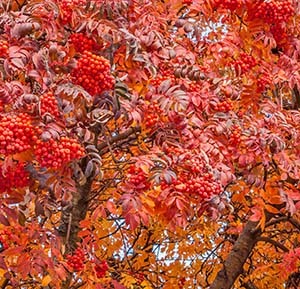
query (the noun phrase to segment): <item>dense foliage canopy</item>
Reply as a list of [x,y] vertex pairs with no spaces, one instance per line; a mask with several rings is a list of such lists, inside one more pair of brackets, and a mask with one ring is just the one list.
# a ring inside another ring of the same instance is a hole
[[300,284],[300,112],[300,2],[296,0],[127,0],[1,0],[0,5],[0,284],[1,288],[71,288],[160,289],[199,288],[224,289],[228,288],[265,289],[299,288]]

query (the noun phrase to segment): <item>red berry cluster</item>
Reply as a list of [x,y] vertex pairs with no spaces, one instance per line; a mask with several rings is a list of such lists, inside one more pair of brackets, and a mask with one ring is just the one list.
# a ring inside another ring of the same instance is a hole
[[184,5],[191,5],[193,2],[193,0],[183,0],[182,3]]
[[148,181],[148,179],[146,173],[140,168],[135,167],[134,165],[130,165],[129,169],[128,170],[127,183],[131,185],[135,190],[146,190],[150,188],[150,184]]
[[70,43],[73,44],[74,47],[77,52],[82,53],[85,51],[90,51],[90,52],[99,50],[101,48],[94,39],[93,39],[82,33],[75,33],[70,36]]
[[265,22],[269,24],[275,24],[288,21],[290,17],[294,14],[294,8],[292,4],[289,0],[280,1],[274,0],[270,0],[272,1],[261,1],[255,8],[254,17],[257,18],[261,19]]
[[58,169],[62,167],[66,164],[73,160],[79,159],[84,156],[84,148],[79,144],[77,140],[67,137],[62,137],[58,140],[50,139],[46,142],[42,141],[43,140],[38,140],[35,150],[36,158],[40,165],[47,168]]
[[283,44],[288,39],[288,35],[287,32],[286,27],[281,25],[277,23],[273,24],[275,25],[271,25],[270,31],[272,34],[274,38],[278,45],[279,44]]
[[93,96],[102,93],[103,91],[112,89],[114,83],[114,79],[110,72],[110,65],[108,60],[100,56],[98,56],[88,51],[84,51],[81,58],[78,61],[76,68],[72,71],[71,75],[75,84],[80,85],[89,93]]
[[61,0],[59,1],[60,7],[62,24],[70,24],[72,21],[72,16],[74,8],[75,8],[79,6],[83,6],[86,4],[86,0]]
[[84,267],[85,255],[83,250],[79,248],[77,248],[73,253],[72,255],[67,255],[67,264],[71,267],[73,271],[77,272],[82,271]]
[[109,268],[107,262],[104,260],[102,260],[99,265],[98,263],[95,267],[96,274],[97,278],[103,278],[106,274],[106,273]]
[[257,92],[261,93],[262,92],[271,84],[272,80],[269,74],[265,72],[264,72],[258,77],[257,82]]
[[0,58],[4,58],[8,56],[8,50],[9,46],[8,41],[4,40],[0,40]]
[[188,87],[187,91],[190,92],[200,92],[202,88],[202,87],[199,83],[195,82],[191,82]]
[[243,74],[249,71],[254,67],[258,64],[257,63],[254,57],[246,53],[241,53],[239,59],[234,61],[233,64],[234,68],[238,74]]
[[241,128],[237,125],[236,124],[232,126],[231,129],[229,141],[229,144],[233,146],[237,146],[241,141]]
[[167,80],[170,80],[172,85],[175,85],[176,81],[176,78],[174,74],[170,74],[168,75],[158,76],[154,78],[151,79],[150,82],[151,85],[157,87],[163,82]]
[[21,113],[16,115],[12,115],[2,116],[0,120],[0,154],[9,155],[20,153],[29,149],[30,149],[37,139],[36,135],[36,131],[35,127],[31,123],[31,117],[27,114]]
[[162,113],[162,111],[158,104],[155,102],[145,106],[144,111],[145,111],[144,120],[145,125],[147,129],[151,129],[160,121],[160,117]]
[[229,10],[233,11],[242,7],[242,0],[214,0],[214,6],[217,8],[229,9]]
[[13,188],[23,188],[28,186],[30,182],[29,175],[30,174],[26,171],[24,163],[18,163],[13,166],[9,167],[8,167],[6,171],[4,172],[0,166],[0,185],[1,183],[0,189],[1,194],[5,192],[9,193]]
[[224,101],[217,103],[213,105],[213,109],[219,112],[227,112],[231,111],[233,107],[231,102],[228,100],[224,100]]
[[193,176],[188,173],[180,173],[177,179],[172,181],[172,183],[166,183],[164,180],[161,184],[161,189],[163,190],[167,189],[178,192],[183,193],[191,194],[201,198],[202,199],[209,199],[212,195],[221,194],[222,188],[220,184],[214,180],[212,174],[206,173],[201,176]]
[[53,117],[57,118],[61,115],[60,114],[58,107],[58,102],[53,93],[54,92],[49,91],[49,92],[42,94],[40,100],[40,110],[41,116],[46,115],[44,114],[50,113]]

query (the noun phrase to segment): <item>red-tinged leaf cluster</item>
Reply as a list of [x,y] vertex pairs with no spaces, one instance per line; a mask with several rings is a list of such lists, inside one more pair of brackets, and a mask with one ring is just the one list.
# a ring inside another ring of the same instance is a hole
[[89,51],[91,52],[99,50],[101,48],[93,38],[87,36],[86,34],[82,33],[74,33],[73,35],[72,33],[69,39],[70,44],[72,44],[77,52],[82,53],[84,53],[84,51]]
[[85,255],[84,251],[80,248],[77,248],[73,253],[72,255],[66,255],[67,263],[74,272],[79,272],[83,270],[84,269]]
[[42,168],[43,167],[54,169],[60,169],[66,164],[73,160],[77,160],[83,157],[85,153],[84,148],[79,144],[77,140],[66,136],[62,136],[58,141],[52,138],[45,142],[41,140],[37,140],[36,144],[35,151],[36,158]]
[[296,272],[298,269],[300,265],[300,248],[297,248],[285,254],[284,255],[281,266],[282,266],[283,272],[286,275],[290,274],[288,273]]
[[51,114],[54,118],[59,118],[60,114],[60,112],[58,106],[58,102],[55,96],[54,96],[53,92],[49,91],[49,92],[42,94],[40,98],[40,110],[41,116],[43,116],[47,114]]
[[8,55],[8,51],[9,45],[7,40],[0,40],[0,58],[6,58]]
[[102,261],[98,263],[100,264],[96,264],[95,269],[97,278],[101,278],[105,277],[107,270],[108,272],[109,267],[106,260],[102,260]]
[[3,233],[0,233],[0,253],[1,253],[5,250],[9,248],[9,246],[6,240],[7,239],[7,235],[4,231]]
[[92,53],[88,51],[84,51],[84,52],[78,61],[76,67],[72,72],[71,75],[74,83],[81,86],[89,93],[93,96],[100,94],[105,91],[113,88],[114,83],[114,79],[110,71],[110,65],[108,60],[102,57]]
[[2,115],[0,118],[0,154],[7,155],[5,156],[23,152],[30,149],[35,143],[37,139],[36,132],[36,127],[33,126],[31,116],[25,113],[19,113],[21,114],[16,114]]
[[3,193],[9,193],[11,190],[21,188],[27,187],[30,183],[30,177],[29,173],[26,169],[24,163],[16,163],[11,166],[7,167],[4,171],[3,169],[3,165],[0,169],[0,192]]
[[243,1],[244,0],[214,0],[213,3],[214,7],[219,8],[226,9],[230,9],[228,10],[234,11],[242,7]]
[[235,60],[232,64],[237,74],[243,74],[248,72],[254,67],[257,65],[257,61],[256,60],[253,56],[246,53],[241,53],[239,57],[239,59]]

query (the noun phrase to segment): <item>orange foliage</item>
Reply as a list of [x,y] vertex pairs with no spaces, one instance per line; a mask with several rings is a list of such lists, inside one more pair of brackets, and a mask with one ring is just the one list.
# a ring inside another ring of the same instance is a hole
[[102,0],[86,1],[31,0],[27,1],[2,1],[0,9],[0,281],[2,288],[105,288],[126,289],[209,288],[247,223],[253,221],[259,234],[256,244],[234,283],[234,288],[293,288],[299,274],[300,214],[300,73],[300,6],[297,0],[225,0],[164,0]]

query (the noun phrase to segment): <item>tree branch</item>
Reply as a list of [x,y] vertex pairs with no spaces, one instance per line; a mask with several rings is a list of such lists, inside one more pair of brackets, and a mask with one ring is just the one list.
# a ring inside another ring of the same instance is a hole
[[114,144],[122,140],[124,140],[126,139],[133,134],[135,134],[141,131],[141,129],[138,125],[138,127],[132,127],[127,130],[124,132],[112,137],[106,141],[104,141],[97,146],[97,147],[101,154],[102,151],[110,145]]
[[300,230],[300,222],[295,219],[290,217],[288,220],[291,224],[299,230]]
[[238,238],[233,247],[231,251],[224,262],[223,267],[218,273],[215,279],[211,285],[209,289],[230,289],[239,275],[243,272],[243,266],[255,245],[256,242],[261,233],[261,230],[255,230],[258,224],[257,222],[248,221],[243,231]]
[[281,249],[281,250],[285,252],[289,252],[289,248],[288,250],[285,246],[278,242],[270,238],[265,236],[262,236],[258,238],[257,241],[260,241],[269,243],[276,247]]

